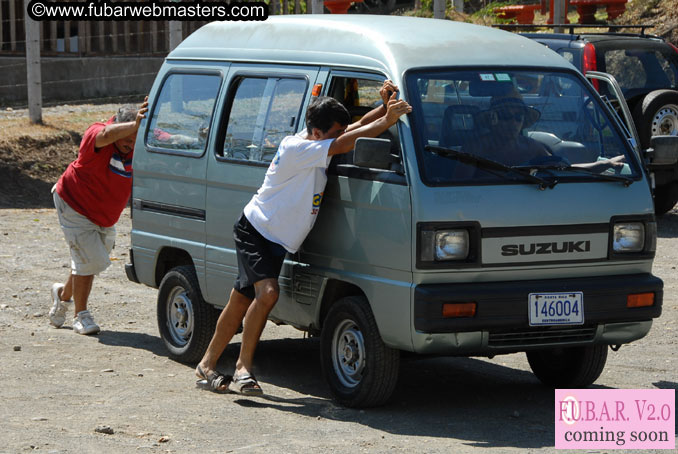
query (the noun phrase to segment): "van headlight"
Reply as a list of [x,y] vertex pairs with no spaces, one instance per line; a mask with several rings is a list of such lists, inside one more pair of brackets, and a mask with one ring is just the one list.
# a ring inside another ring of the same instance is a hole
[[480,266],[480,249],[481,231],[480,224],[476,221],[462,221],[460,222],[423,222],[417,224],[417,234],[416,267],[422,269],[450,269],[476,267]]
[[460,260],[466,260],[469,254],[469,232],[465,229],[452,229],[448,230],[422,230],[421,237],[420,260],[426,262]]
[[449,230],[447,231],[437,231],[435,234],[435,259],[440,261],[447,260],[464,260],[467,258],[469,251],[469,236],[467,230]]
[[644,223],[640,222],[620,222],[613,225],[613,249],[614,253],[631,253],[644,251],[645,246],[646,231]]

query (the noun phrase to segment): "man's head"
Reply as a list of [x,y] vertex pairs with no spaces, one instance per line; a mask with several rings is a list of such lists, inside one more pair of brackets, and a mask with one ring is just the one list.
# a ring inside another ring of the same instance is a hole
[[513,91],[504,95],[493,97],[490,102],[490,120],[497,134],[515,139],[523,128],[529,127],[539,119],[540,114],[537,110],[526,105],[519,93]]
[[[138,110],[137,106],[131,105],[125,105],[120,107],[114,118],[114,123],[124,123],[136,121]],[[136,136],[136,132],[126,137],[115,141],[114,144],[120,153],[126,154],[134,150]]]
[[339,102],[335,99],[330,97],[317,97],[312,100],[307,110],[306,117],[306,126],[308,135],[318,140],[332,139],[337,137],[342,134],[350,122],[350,116],[346,108]]

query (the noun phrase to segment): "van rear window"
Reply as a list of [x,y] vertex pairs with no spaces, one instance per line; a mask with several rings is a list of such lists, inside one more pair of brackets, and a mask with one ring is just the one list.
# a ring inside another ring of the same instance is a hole
[[170,150],[201,154],[205,148],[214,107],[221,80],[218,75],[196,74],[171,74],[164,82],[150,119],[150,125],[146,137],[146,143],[151,149]]

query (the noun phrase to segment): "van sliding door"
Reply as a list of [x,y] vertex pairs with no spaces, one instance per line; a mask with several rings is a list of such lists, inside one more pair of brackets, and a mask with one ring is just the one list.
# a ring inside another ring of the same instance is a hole
[[[227,95],[224,99],[217,142],[208,162],[206,204],[206,298],[210,303],[220,306],[225,305],[238,272],[233,236],[233,227],[244,207],[262,184],[267,169],[277,150],[279,144],[285,136],[297,133],[304,128],[304,109],[311,95],[311,89],[318,75],[318,68],[246,64],[234,65],[229,74]],[[282,292],[289,284],[289,279],[284,279],[286,264],[280,280]]]

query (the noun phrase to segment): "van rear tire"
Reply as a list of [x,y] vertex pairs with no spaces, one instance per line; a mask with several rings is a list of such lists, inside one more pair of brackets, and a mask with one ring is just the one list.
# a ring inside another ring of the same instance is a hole
[[528,362],[535,376],[545,385],[557,388],[584,388],[595,382],[602,372],[606,362],[608,345],[593,345],[582,347],[558,348],[546,350],[530,351],[526,353]]
[[350,296],[337,301],[331,308],[324,321],[321,337],[321,363],[324,376],[336,401],[347,407],[359,408],[379,406],[388,401],[396,387],[399,370],[399,351],[388,347],[382,341],[373,315],[366,298],[358,296]]
[[164,277],[159,288],[157,303],[157,320],[160,335],[169,352],[169,357],[181,362],[190,363],[198,362],[204,354],[214,332],[219,313],[213,307],[205,302],[202,296],[193,266],[179,266],[170,270]]

